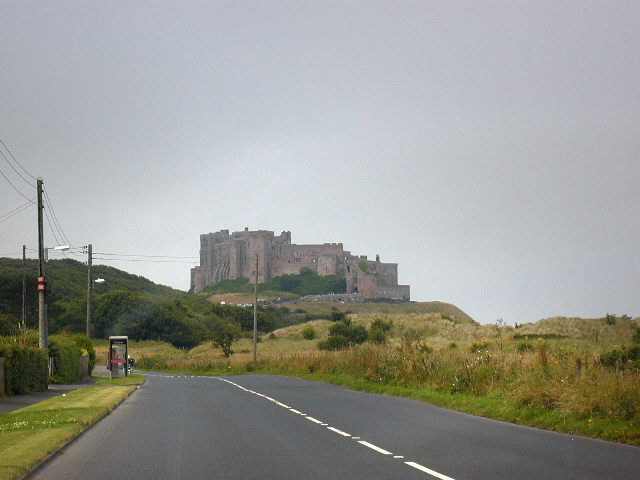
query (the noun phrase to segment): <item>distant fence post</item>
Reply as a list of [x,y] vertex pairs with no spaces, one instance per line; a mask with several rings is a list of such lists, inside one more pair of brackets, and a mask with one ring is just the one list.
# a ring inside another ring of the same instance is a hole
[[3,356],[1,359],[0,357],[0,397],[5,395],[5,373],[4,362],[5,360]]

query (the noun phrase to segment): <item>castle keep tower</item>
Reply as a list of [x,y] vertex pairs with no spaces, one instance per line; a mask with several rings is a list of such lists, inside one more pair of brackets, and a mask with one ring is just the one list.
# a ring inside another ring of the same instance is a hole
[[[200,235],[200,265],[191,269],[191,287],[196,293],[225,279],[247,278],[250,282],[254,282],[257,273],[259,282],[263,282],[271,278],[286,274],[298,274],[304,266],[321,275],[335,275],[344,276],[347,281],[347,293],[362,293],[365,299],[378,298],[410,299],[410,287],[406,285],[398,285],[398,265],[391,263],[381,263],[378,255],[375,262],[368,260],[366,256],[353,256],[350,252],[344,251],[342,243],[332,243],[301,245],[291,244],[291,233],[284,230],[278,237],[271,231],[262,230],[252,231],[246,230],[230,233],[226,230]],[[257,254],[260,266],[258,273],[255,270],[255,260]]]

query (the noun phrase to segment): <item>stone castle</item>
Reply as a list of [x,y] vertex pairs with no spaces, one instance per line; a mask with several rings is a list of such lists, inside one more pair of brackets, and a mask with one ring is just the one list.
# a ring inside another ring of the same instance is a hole
[[298,274],[305,266],[320,275],[339,275],[346,277],[347,294],[361,294],[364,299],[386,298],[410,301],[410,285],[398,285],[398,265],[394,263],[382,263],[377,255],[375,261],[368,260],[366,256],[356,256],[344,250],[342,243],[331,243],[300,245],[291,243],[291,232],[283,231],[278,237],[271,231],[262,230],[252,231],[246,230],[231,233],[227,230],[200,235],[200,265],[191,269],[191,287],[195,293],[226,279],[248,278],[253,283],[256,277],[256,254],[258,258],[258,282],[263,282],[271,278],[286,274]]

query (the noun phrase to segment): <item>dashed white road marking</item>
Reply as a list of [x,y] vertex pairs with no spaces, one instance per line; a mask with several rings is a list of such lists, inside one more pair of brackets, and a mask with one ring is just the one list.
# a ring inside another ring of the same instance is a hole
[[[351,436],[351,435],[347,433],[320,421],[280,402],[272,398],[241,386],[240,385],[226,379],[218,377],[212,377],[215,379],[223,381],[235,386],[249,393],[252,393],[268,400],[299,415],[305,416],[305,418],[313,422],[322,426],[327,426],[327,429],[346,437],[350,437],[365,446],[384,455],[393,455],[393,459],[404,459],[404,456],[400,455],[394,455],[390,452],[368,442],[359,439],[362,437]],[[404,462],[405,464],[439,479],[442,480],[456,480],[451,477],[442,474],[414,462]]]
[[351,435],[347,433],[337,429],[333,427],[328,427],[327,426],[328,430],[334,431],[334,432],[346,437],[351,437]]
[[368,442],[361,440],[357,442],[367,447],[385,455],[390,455],[393,453],[387,451]]
[[405,462],[405,465],[406,464],[431,475],[442,480],[454,480],[454,479],[445,475],[439,473],[421,465],[414,462]]

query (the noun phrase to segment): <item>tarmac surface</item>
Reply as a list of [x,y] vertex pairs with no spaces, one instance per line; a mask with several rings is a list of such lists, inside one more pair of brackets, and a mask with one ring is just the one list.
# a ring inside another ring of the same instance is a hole
[[[0,398],[0,414],[7,413],[20,409],[53,397],[67,393],[67,392],[94,385],[100,378],[92,376],[87,378],[81,382],[76,384],[49,384],[47,391],[24,395],[11,396]],[[94,373],[108,373],[105,365],[95,365]]]

